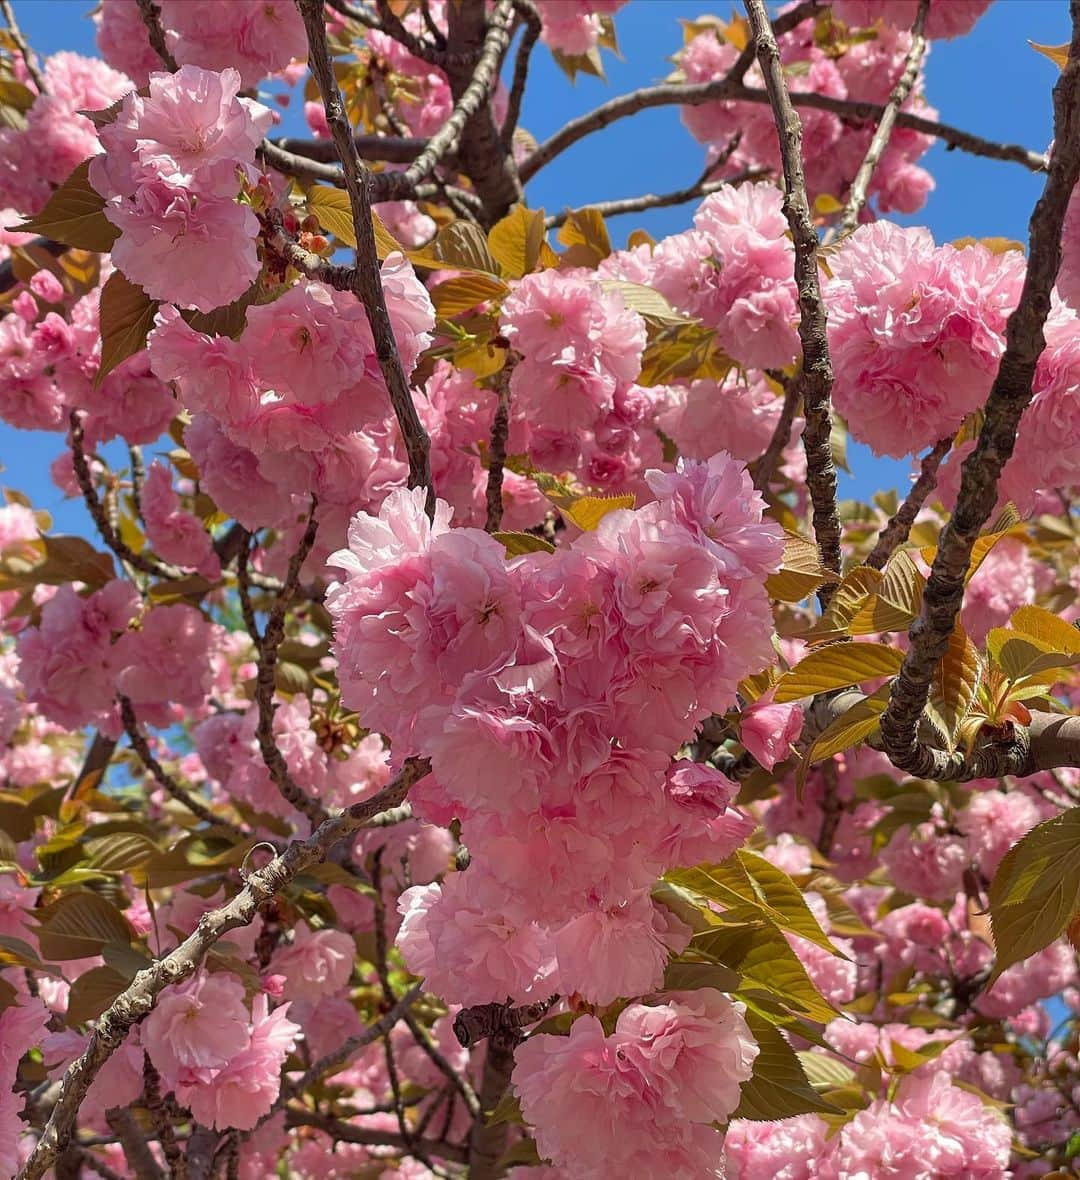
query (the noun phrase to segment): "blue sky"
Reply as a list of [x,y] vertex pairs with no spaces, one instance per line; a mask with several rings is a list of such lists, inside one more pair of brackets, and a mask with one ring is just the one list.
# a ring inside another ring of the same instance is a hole
[[[927,66],[927,95],[943,120],[992,139],[1021,143],[1036,150],[1046,147],[1051,135],[1050,90],[1058,70],[1026,43],[1061,44],[1069,39],[1068,0],[996,0],[970,36],[956,42],[935,42]],[[529,204],[552,211],[605,199],[681,187],[697,178],[703,163],[702,150],[681,127],[676,107],[644,111],[580,142],[538,175],[528,189]],[[727,17],[732,0],[713,5],[704,0],[634,0],[615,18],[623,59],[605,53],[608,82],[581,75],[573,86],[542,47],[534,54],[521,124],[541,141],[571,118],[614,95],[662,80],[672,68],[669,58],[683,42],[678,19],[693,19],[709,11]],[[963,236],[1001,236],[1025,240],[1027,221],[1043,182],[1018,165],[977,159],[938,146],[923,160],[938,184],[925,209],[910,222],[927,225],[939,242]],[[50,509],[61,529],[82,531],[88,524],[79,504],[65,503],[48,478],[47,466],[62,448],[61,435],[16,431],[0,422],[0,483],[26,491],[38,506]],[[15,12],[31,44],[43,55],[66,49],[95,54],[89,0],[14,0]],[[876,487],[904,485],[908,465],[876,460],[855,446],[850,456],[855,475],[841,480],[841,494],[867,497]],[[617,242],[639,225],[658,237],[688,227],[692,205],[621,218],[611,224]],[[297,133],[296,112],[286,115],[285,131]]]

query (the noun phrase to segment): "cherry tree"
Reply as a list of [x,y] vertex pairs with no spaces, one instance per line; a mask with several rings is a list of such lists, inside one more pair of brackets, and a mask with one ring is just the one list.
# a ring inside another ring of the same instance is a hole
[[[993,142],[939,121],[925,94],[932,42],[968,34],[991,0],[810,0],[686,22],[670,80],[610,99],[539,143],[520,122],[534,54],[551,53],[568,75],[601,74],[623,0],[106,0],[93,15],[101,58],[34,54],[8,0],[0,0],[0,417],[13,429],[56,432],[55,484],[89,511],[87,536],[65,536],[16,489],[0,512],[0,1173],[11,1178],[598,1180],[615,1175],[752,1180],[1067,1176],[1080,1147],[1080,718],[1077,514],[1080,454],[1080,0],[1070,0],[1071,43],[1036,47],[1056,64],[1048,150]],[[655,106],[675,106],[703,154],[696,185],[547,214],[527,202],[526,184],[574,144]],[[894,219],[919,212],[933,183],[923,158],[936,141],[1041,177],[1027,242],[935,239]],[[847,438],[913,466],[910,488],[840,501],[835,473]],[[613,248],[608,219],[685,205],[690,229]],[[308,136],[281,136],[276,105],[302,107]]]

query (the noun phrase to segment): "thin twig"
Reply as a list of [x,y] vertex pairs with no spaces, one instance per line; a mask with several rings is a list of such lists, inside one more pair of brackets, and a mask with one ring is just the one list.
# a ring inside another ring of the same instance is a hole
[[74,470],[88,510],[106,545],[122,562],[146,574],[171,580],[176,580],[184,577],[183,571],[167,563],[136,552],[124,542],[108,518],[107,512],[98,498],[89,465],[83,447],[84,433],[79,410],[73,408],[69,414],[70,442]]
[[165,33],[162,23],[160,9],[155,0],[136,0],[139,11],[147,31],[150,44],[169,72],[175,72],[180,68],[167,43]]
[[129,1030],[149,1013],[163,989],[193,976],[211,946],[231,930],[250,925],[261,907],[308,867],[325,859],[328,850],[360,829],[384,810],[401,804],[412,786],[431,771],[427,759],[408,759],[393,780],[377,794],[324,821],[308,839],[295,842],[263,868],[249,875],[239,893],[224,905],[203,915],[194,931],[176,948],[139,973],[98,1019],[86,1049],[65,1071],[52,1111],[38,1141],[17,1176],[17,1180],[39,1180],[70,1141],[80,1105],[97,1074],[125,1039]]
[[0,0],[0,12],[3,16],[10,36],[22,58],[28,74],[34,83],[39,94],[45,94],[47,89],[43,72],[38,68],[32,49],[18,25],[11,0]]
[[[880,723],[883,747],[895,766],[920,778],[953,778],[954,762],[962,772],[968,768],[963,754],[951,755],[919,745],[918,730],[936,666],[945,653],[962,604],[972,548],[996,504],[1001,471],[1012,454],[1021,417],[1032,398],[1032,384],[1037,363],[1045,348],[1044,328],[1061,259],[1061,237],[1065,213],[1080,174],[1080,0],[1071,0],[1072,33],[1069,57],[1054,90],[1054,141],[1045,188],[1031,216],[1029,259],[1019,303],[1007,322],[1005,350],[985,407],[985,417],[972,453],[964,462],[954,511],[940,538],[919,614],[910,631],[910,644]],[[1002,773],[1031,774],[1034,726],[1026,734],[1017,726]],[[1057,729],[1064,730],[1069,719],[1061,718]]]
[[[402,164],[408,164],[417,158],[429,142],[422,138],[384,136],[372,134],[354,134],[353,141],[359,155],[364,159]],[[337,164],[338,158],[334,142],[327,139],[295,139],[288,136],[263,141],[263,146],[281,150],[289,156],[302,158],[314,162]],[[341,175],[335,167],[335,175]]]
[[859,215],[867,199],[872,176],[888,146],[901,107],[913,88],[926,50],[927,42],[924,30],[931,0],[920,0],[911,34],[911,45],[906,56],[903,70],[890,96],[863,160],[850,186],[847,200],[836,231],[842,235],[854,229],[858,223]]
[[952,446],[952,435],[938,441],[922,461],[919,475],[904,501],[883,529],[865,564],[876,569],[882,569],[898,546],[906,541],[916,517],[930,494],[936,486],[939,468]]
[[509,426],[510,394],[508,365],[496,377],[497,407],[492,421],[487,469],[486,502],[487,513],[485,527],[487,532],[496,532],[500,527],[504,509],[502,494],[504,467],[507,455],[507,441]]
[[[745,0],[760,65],[770,98],[779,141],[785,184],[783,207],[792,235],[795,259],[794,271],[800,310],[799,334],[804,356],[794,381],[801,395],[805,422],[803,436],[807,465],[807,483],[812,505],[814,530],[823,568],[839,575],[841,530],[837,504],[837,482],[831,444],[832,426],[830,404],[833,375],[827,335],[827,318],[820,287],[818,259],[818,236],[811,217],[802,160],[802,127],[791,101],[784,75],[777,42],[769,21],[764,0]],[[824,609],[832,595],[833,584],[826,581],[818,591],[819,601]]]
[[162,1180],[163,1174],[129,1108],[114,1107],[106,1111],[105,1118],[107,1123],[119,1140],[124,1152],[125,1161],[137,1180]]
[[187,1180],[187,1172],[184,1154],[179,1146],[171,1119],[163,1101],[160,1076],[151,1061],[148,1055],[144,1053],[143,1066],[144,1088],[143,1098],[147,1109],[150,1114],[169,1172],[170,1180]]
[[514,9],[523,22],[525,27],[516,55],[512,82],[507,107],[507,112],[501,130],[501,136],[504,149],[509,152],[512,148],[514,134],[519,122],[522,103],[527,83],[530,57],[542,33],[542,22],[539,14],[531,0],[513,0]]
[[[569,122],[542,144],[520,165],[519,172],[524,184],[541,169],[584,137],[643,110],[668,105],[700,105],[717,100],[740,101],[769,104],[768,91],[745,86],[727,76],[707,83],[666,83],[641,89],[613,99],[592,111]],[[957,128],[901,110],[895,124],[943,140],[949,147],[982,157],[1017,163],[1034,172],[1046,171],[1046,156],[1018,145],[990,141]],[[790,96],[793,104],[827,111],[854,125],[879,121],[886,110],[884,105],[836,98],[814,92],[799,91]]]
[[356,254],[357,263],[351,275],[353,291],[364,305],[375,343],[377,357],[402,434],[409,461],[409,487],[426,487],[428,515],[434,516],[435,494],[430,467],[430,441],[417,413],[403,368],[390,321],[382,286],[372,221],[368,171],[357,152],[342,96],[336,80],[326,38],[322,0],[297,0],[306,28],[309,44],[311,69],[322,96],[327,119],[343,168],[357,241]]
[[[320,1129],[334,1141],[356,1143],[369,1146],[391,1146],[403,1151],[411,1151],[410,1146],[400,1134],[361,1126],[312,1111],[289,1107],[286,1111],[287,1126],[304,1126]],[[414,1144],[428,1156],[432,1155],[460,1163],[466,1162],[466,1151],[457,1145],[441,1141],[425,1140]]]
[[171,797],[181,804],[197,818],[209,825],[225,828],[240,840],[248,839],[251,834],[248,830],[215,815],[213,811],[193,795],[167,772],[152,752],[145,734],[140,729],[132,703],[128,697],[120,695],[118,699],[120,707],[122,724],[132,746],[147,770],[162,789]]
[[318,526],[316,515],[317,502],[313,495],[306,527],[300,543],[290,558],[284,586],[275,600],[258,647],[259,651],[255,694],[258,717],[256,735],[262,758],[278,791],[289,804],[308,818],[314,827],[326,817],[326,811],[319,802],[308,795],[294,779],[278,746],[273,728],[275,711],[274,698],[278,652],[285,634],[285,617],[299,582],[300,571],[315,542]]
[[794,379],[784,379],[783,405],[772,436],[766,450],[751,467],[754,487],[759,491],[765,491],[770,484],[781,456],[790,443],[793,424],[800,404],[801,394],[798,384]]

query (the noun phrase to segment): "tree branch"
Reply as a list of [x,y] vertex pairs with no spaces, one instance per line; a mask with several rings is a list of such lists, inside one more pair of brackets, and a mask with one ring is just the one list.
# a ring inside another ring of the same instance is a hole
[[784,397],[782,409],[771,439],[765,451],[755,463],[751,465],[754,488],[759,491],[765,491],[770,484],[782,454],[790,443],[793,424],[800,404],[801,394],[797,381],[793,378],[784,379]]
[[[407,1152],[411,1149],[400,1134],[358,1126],[352,1123],[311,1111],[289,1107],[286,1111],[287,1126],[307,1126],[322,1130],[334,1140],[372,1146],[389,1146]],[[423,1153],[462,1163],[466,1160],[465,1149],[450,1143],[433,1140],[421,1140],[416,1145]]]
[[58,1097],[39,1140],[17,1176],[17,1180],[39,1180],[70,1141],[79,1108],[97,1073],[124,1041],[130,1029],[149,1013],[163,989],[193,976],[210,947],[231,930],[251,924],[260,908],[310,865],[323,861],[329,849],[367,824],[382,811],[400,805],[411,787],[431,770],[427,759],[408,759],[393,780],[377,794],[324,821],[308,839],[295,842],[263,868],[251,874],[238,894],[224,905],[201,916],[197,928],[178,947],[137,974],[130,984],[100,1017],[86,1049],[68,1068],[60,1084]]
[[888,146],[901,107],[913,88],[926,50],[927,42],[924,30],[931,0],[920,0],[911,32],[912,40],[901,75],[892,91],[866,153],[849,188],[849,193],[836,233],[842,234],[852,231],[858,223],[859,215],[867,199],[871,180],[874,172]]
[[177,72],[179,65],[168,47],[162,22],[160,9],[155,0],[136,0],[139,11],[148,34],[150,44],[168,71]]
[[508,365],[504,367],[496,376],[498,404],[492,421],[487,467],[486,502],[487,511],[485,529],[489,532],[496,532],[501,525],[504,508],[502,494],[504,467],[507,455],[507,440],[509,428],[509,418],[510,398]]
[[906,541],[916,517],[930,494],[936,486],[939,468],[952,446],[952,436],[938,441],[922,461],[919,475],[904,501],[881,532],[873,549],[864,563],[876,569],[882,569],[898,546]]
[[119,1140],[124,1152],[125,1161],[131,1169],[138,1180],[163,1180],[163,1174],[150,1150],[148,1145],[129,1108],[114,1107],[108,1110],[105,1115],[106,1121]]
[[[910,644],[880,723],[884,748],[895,766],[922,778],[939,778],[942,767],[939,753],[920,747],[917,732],[935,669],[947,647],[961,606],[972,548],[995,506],[1000,473],[1012,454],[1021,417],[1031,398],[1035,367],[1045,347],[1044,328],[1061,259],[1061,235],[1066,209],[1080,173],[1080,0],[1071,0],[1072,34],[1069,59],[1054,89],[1054,141],[1045,188],[1031,216],[1029,260],[1020,299],[1006,326],[1006,348],[986,404],[984,421],[974,449],[962,465],[960,486],[953,515],[943,531],[924,594],[920,614],[910,629]],[[1018,738],[1015,756],[1020,766],[1032,762],[1030,751],[1025,756]]]
[[353,291],[365,307],[375,344],[378,360],[404,441],[409,460],[409,487],[426,487],[428,515],[434,514],[435,494],[430,467],[430,441],[415,408],[394,337],[383,291],[372,222],[368,172],[357,152],[341,93],[337,84],[326,38],[322,0],[297,0],[308,35],[311,69],[321,92],[328,122],[343,167],[357,241],[356,265],[351,276]]
[[[777,42],[768,18],[764,0],[744,0],[777,127],[785,184],[783,207],[792,234],[795,258],[794,271],[800,310],[799,334],[804,356],[794,382],[801,396],[805,420],[803,439],[807,462],[807,483],[813,510],[813,526],[823,567],[839,575],[841,530],[837,506],[837,483],[832,454],[830,401],[833,377],[827,334],[827,317],[820,289],[817,233],[811,217],[802,162],[802,128],[787,89]],[[817,592],[822,607],[827,606],[834,585],[827,582]]]
[[514,9],[526,26],[517,52],[506,114],[501,131],[501,137],[504,150],[511,153],[514,133],[518,125],[524,95],[528,77],[529,62],[533,51],[542,33],[542,22],[538,12],[531,0],[513,0]]
[[[363,159],[401,164],[411,163],[424,149],[428,141],[421,138],[383,136],[372,134],[354,134],[353,139],[357,152]],[[264,141],[264,148],[268,145],[293,157],[300,157],[315,162],[336,163],[338,159],[336,148],[332,140],[324,139],[298,139],[283,137]]]
[[10,37],[21,55],[28,74],[34,83],[39,94],[46,94],[46,87],[44,74],[37,66],[33,52],[28,43],[17,22],[11,0],[0,0],[0,12],[3,16],[6,23]]
[[147,770],[166,793],[180,803],[198,819],[212,826],[224,827],[241,840],[250,838],[251,832],[215,815],[202,801],[194,796],[168,773],[154,755],[145,736],[139,728],[137,719],[131,700],[121,694],[118,698],[121,714],[122,724],[132,746]]

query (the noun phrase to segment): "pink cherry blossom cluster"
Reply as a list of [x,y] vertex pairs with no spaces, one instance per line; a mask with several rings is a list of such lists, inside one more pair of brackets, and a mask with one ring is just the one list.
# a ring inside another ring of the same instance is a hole
[[[101,61],[65,51],[49,56],[44,66],[45,93],[38,95],[26,115],[25,128],[0,127],[0,204],[27,215],[39,213],[55,185],[61,184],[80,163],[101,150],[93,123],[79,112],[106,108],[133,89],[129,78]],[[8,229],[16,224],[17,218],[2,218]]]
[[[850,27],[871,27],[879,22],[904,30],[912,28],[918,11],[918,0],[831,0],[834,15]],[[989,7],[993,0],[930,0],[925,29],[926,37],[933,39],[949,39],[967,34]]]
[[260,270],[256,246],[259,224],[251,208],[236,201],[244,181],[255,181],[254,152],[271,121],[271,111],[252,100],[238,96],[243,84],[240,73],[229,66],[220,73],[185,64],[174,74],[152,73],[147,95],[128,93],[114,119],[98,130],[103,154],[94,157],[89,172],[90,183],[106,201],[105,216],[121,233],[112,250],[114,264],[152,297],[207,312],[235,300],[251,286]]
[[833,277],[824,291],[829,307],[829,340],[835,375],[833,396],[836,407],[847,419],[852,435],[880,455],[905,456],[955,431],[966,415],[981,406],[988,395],[1004,345],[1004,324],[1019,298],[1025,268],[1023,255],[1011,250],[997,256],[979,242],[961,249],[950,245],[936,247],[928,231],[882,222],[859,228],[828,261]]
[[614,15],[628,0],[536,0],[536,7],[541,19],[543,28],[542,41],[551,48],[570,55],[583,55],[595,48],[602,31],[600,17]]
[[536,1034],[517,1050],[513,1081],[523,1112],[532,1125],[541,1155],[581,1180],[596,1180],[616,1173],[628,1175],[662,1175],[684,1180],[715,1174],[721,1143],[712,1125],[725,1123],[740,1101],[740,1084],[749,1079],[758,1050],[743,1016],[745,1009],[709,987],[686,993],[672,992],[654,1005],[632,1004],[621,1012],[612,1035],[606,1037],[599,1019],[584,1014],[574,1022],[567,1037]]
[[[687,936],[649,900],[649,888],[665,867],[727,856],[749,832],[745,817],[728,806],[735,787],[710,767],[668,762],[695,721],[732,699],[738,679],[767,660],[769,625],[760,577],[780,561],[781,533],[761,518],[761,504],[741,467],[724,455],[707,463],[687,463],[677,475],[649,474],[656,501],[640,510],[609,513],[597,529],[555,553],[507,560],[501,544],[475,529],[449,529],[449,509],[441,504],[432,525],[421,515],[422,493],[392,492],[376,518],[359,515],[350,528],[348,549],[332,557],[344,580],[329,591],[343,699],[372,727],[432,758],[435,779],[414,791],[414,810],[436,823],[459,815],[473,860],[469,871],[404,894],[400,945],[411,967],[444,995],[465,1002],[576,992],[600,1004],[658,986],[667,957]],[[648,735],[637,724],[643,708],[652,717]]]
[[[873,37],[845,40],[823,15],[815,22],[805,22],[777,38],[791,93],[816,93],[840,100],[885,103],[902,72],[911,41],[910,33],[889,23],[878,26]],[[724,99],[682,108],[682,120],[696,140],[707,145],[710,160],[725,157],[719,174],[733,176],[747,170],[764,169],[779,175],[780,161],[773,117],[769,105]],[[800,106],[807,186],[811,201],[827,196],[842,202],[871,142],[872,126],[856,124],[824,110]],[[877,211],[912,213],[921,208],[934,184],[931,175],[917,163],[932,145],[932,138],[908,128],[897,127],[871,179],[869,194]],[[741,50],[718,29],[710,28],[695,35],[677,56],[679,78],[691,83],[705,83],[725,77],[737,61]],[[917,81],[903,107],[926,117],[934,117]],[[746,84],[761,90],[764,83],[758,66],[753,63],[745,77]],[[963,7],[966,0],[941,0],[937,7]]]
[[[256,86],[264,77],[286,70],[292,61],[303,61],[308,53],[303,24],[292,0],[156,0],[167,48],[179,65],[193,65],[211,71],[238,70],[244,89]],[[136,0],[104,0],[93,15],[97,26],[97,45],[106,61],[132,78],[138,86],[145,86],[161,63],[151,46]]]

